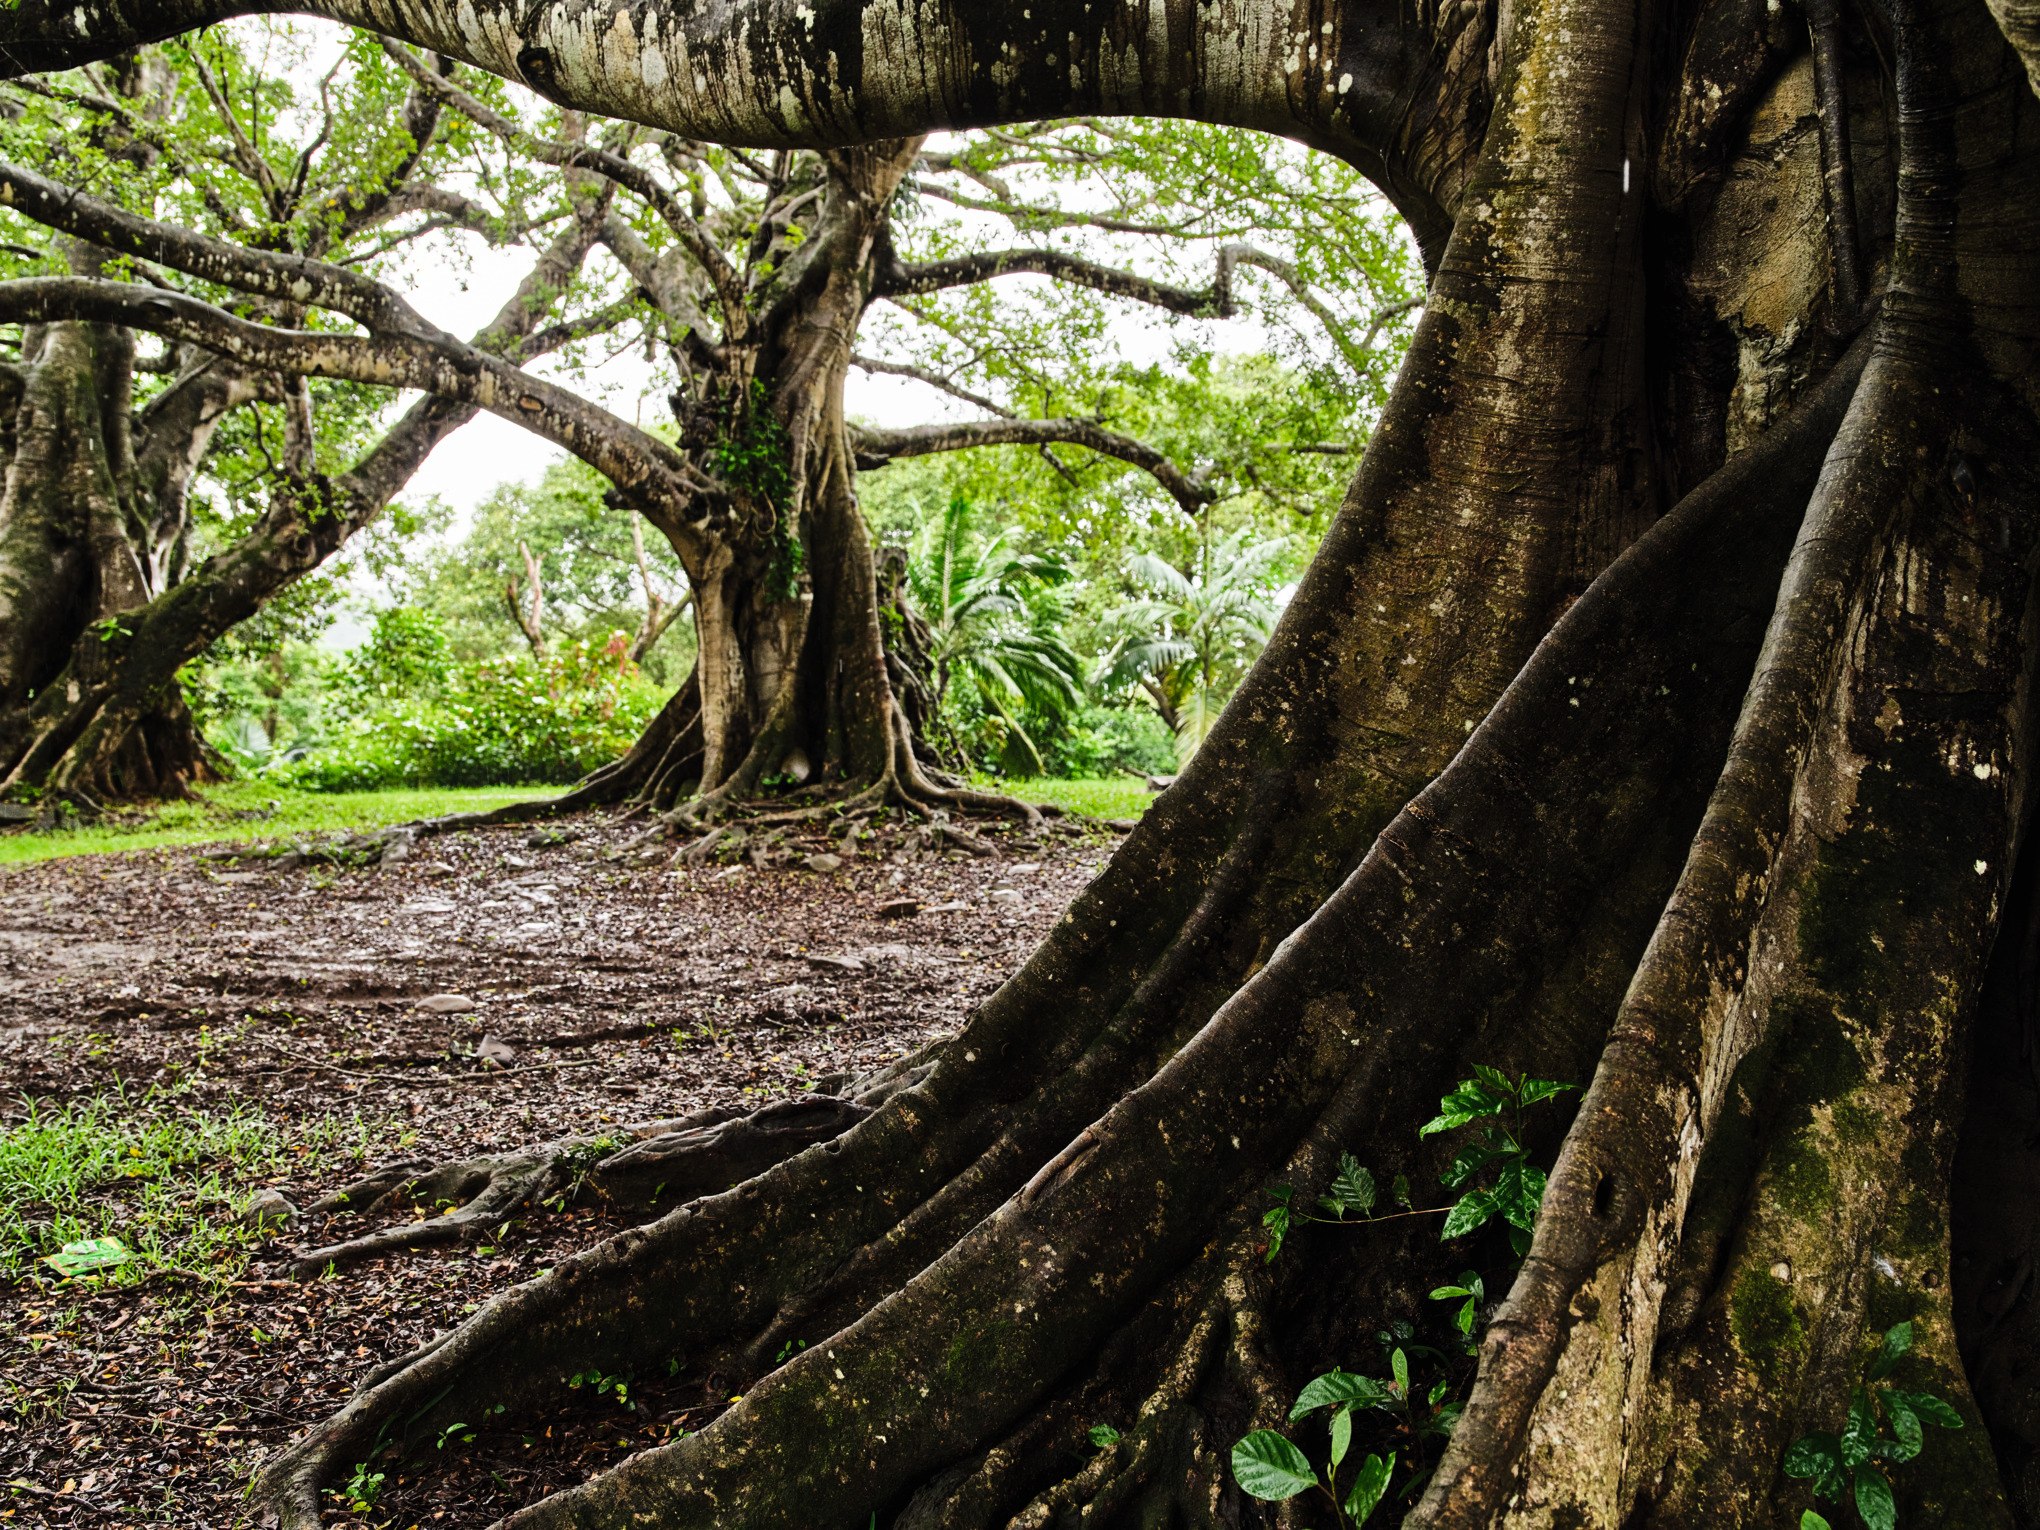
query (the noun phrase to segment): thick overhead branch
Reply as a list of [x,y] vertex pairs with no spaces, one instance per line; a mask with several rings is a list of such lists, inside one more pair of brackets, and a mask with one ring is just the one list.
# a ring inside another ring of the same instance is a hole
[[251,369],[415,389],[478,406],[561,446],[609,477],[626,494],[671,498],[711,489],[672,447],[574,394],[523,372],[509,362],[447,335],[431,341],[408,335],[380,335],[368,338],[283,330],[252,323],[192,298],[138,285],[79,278],[30,278],[0,285],[0,322],[37,323],[78,320],[119,324],[199,345]]
[[883,430],[855,427],[852,434],[859,469],[877,468],[892,459],[1003,445],[1074,445],[1126,462],[1147,472],[1191,515],[1216,498],[1214,490],[1183,472],[1169,457],[1149,445],[1086,420],[1071,418],[1036,419],[1010,418]]
[[928,293],[983,282],[1005,275],[1036,274],[1191,316],[1230,318],[1235,314],[1230,278],[1236,246],[1223,246],[1210,288],[1184,288],[1161,283],[1135,273],[1053,250],[1024,248],[984,252],[935,261],[906,263],[895,260],[881,275],[877,294],[888,297]]
[[387,287],[354,271],[294,254],[253,249],[142,217],[17,165],[0,162],[0,202],[37,222],[117,252],[156,262],[200,279],[278,301],[323,308],[350,317],[372,331],[435,341],[448,338]]
[[1193,0],[1163,0],[1134,27],[1120,8],[1069,0],[1022,9],[951,0],[910,7],[893,0],[712,0],[695,6],[657,0],[625,8],[604,0],[102,0],[21,0],[0,14],[0,66],[8,75],[72,67],[241,15],[289,10],[358,25],[526,84],[559,104],[654,125],[700,140],[754,146],[845,146],[938,129],[1030,121],[1076,113],[1181,117],[1285,133],[1389,172],[1385,155],[1401,134],[1407,81],[1422,70],[1432,42],[1394,6],[1339,7],[1300,56],[1286,12],[1219,13]]

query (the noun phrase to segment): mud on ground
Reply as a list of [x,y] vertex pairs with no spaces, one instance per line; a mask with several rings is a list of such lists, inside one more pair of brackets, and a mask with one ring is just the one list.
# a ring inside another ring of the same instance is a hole
[[[773,864],[669,868],[618,855],[642,828],[597,816],[563,822],[571,842],[543,846],[529,829],[486,830],[422,841],[410,856],[370,870],[211,860],[203,848],[86,856],[0,870],[0,1124],[123,1088],[137,1112],[253,1109],[295,1135],[337,1124],[339,1147],[305,1154],[317,1170],[239,1183],[236,1197],[270,1186],[302,1205],[392,1158],[458,1158],[716,1106],[751,1108],[902,1055],[955,1028],[1020,963],[1109,854],[1111,839],[978,824],[979,854],[908,847],[817,872],[802,857],[842,847],[788,838]],[[245,1522],[241,1497],[254,1463],[342,1401],[365,1371],[453,1326],[482,1301],[624,1225],[604,1207],[568,1204],[521,1219],[492,1244],[407,1254],[299,1284],[281,1278],[293,1251],[326,1245],[369,1224],[315,1217],[260,1245],[245,1270],[154,1274],[127,1288],[38,1274],[0,1287],[0,1519],[22,1524],[229,1526]],[[422,1475],[394,1462],[372,1509],[334,1504],[331,1519],[404,1527],[480,1525],[700,1419],[704,1400],[598,1378],[580,1408],[455,1439]],[[473,1009],[421,1010],[419,1000],[449,994]]]

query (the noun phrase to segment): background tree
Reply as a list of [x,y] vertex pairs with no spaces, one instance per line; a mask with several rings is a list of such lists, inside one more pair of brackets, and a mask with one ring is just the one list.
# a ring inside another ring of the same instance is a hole
[[[208,343],[204,322],[186,324],[149,355],[117,304],[93,313],[50,301],[57,291],[125,291],[139,304],[244,326],[319,324],[320,301],[417,333],[423,324],[400,299],[359,272],[415,252],[416,241],[452,227],[534,242],[535,267],[477,344],[492,355],[539,356],[572,337],[538,323],[591,247],[592,218],[568,200],[529,210],[512,195],[489,206],[434,183],[444,164],[470,155],[474,137],[358,42],[300,100],[276,71],[303,58],[300,43],[274,30],[253,58],[221,36],[156,50],[65,82],[16,85],[4,127],[5,301],[18,330],[19,359],[7,367],[5,491],[0,500],[0,784],[90,803],[108,796],[173,794],[209,768],[174,679],[178,670],[373,523],[438,441],[476,410],[431,398],[386,421],[384,378],[370,372],[334,384]],[[207,305],[210,298],[234,303],[238,318]]]
[[627,633],[632,661],[652,666],[654,677],[676,686],[692,664],[691,633],[684,617],[690,598],[683,571],[663,540],[645,541],[642,518],[618,513],[605,502],[607,483],[575,458],[550,465],[534,484],[502,483],[477,506],[463,537],[427,553],[397,585],[397,603],[430,609],[446,623],[453,653],[463,659],[495,658],[502,652],[505,622],[515,623],[522,640],[530,641],[515,613],[527,607],[533,578],[526,553],[536,564],[546,638],[607,640],[613,630]]
[[1288,548],[1285,539],[1254,540],[1244,529],[1213,543],[1208,533],[1201,539],[1196,562],[1188,573],[1152,554],[1136,554],[1127,562],[1126,579],[1144,594],[1108,613],[1107,622],[1122,632],[1101,668],[1101,683],[1112,690],[1136,686],[1146,693],[1177,738],[1185,762],[1204,741],[1244,662],[1259,654],[1277,614],[1268,584]]
[[[1887,1484],[1919,1522],[2005,1525],[2032,1514],[2034,1303],[2019,1301],[2030,1230],[1991,1211],[1990,1189],[2031,1173],[2033,1095],[2013,1096],[2034,869],[2017,865],[2028,799],[2036,424],[2030,394],[2040,120],[2020,55],[1976,0],[1911,0],[1842,17],[1724,3],[1674,11],[1627,0],[1266,13],[1170,2],[1140,16],[1101,6],[595,8],[323,0],[322,13],[384,27],[592,108],[759,146],[828,143],[1078,112],[1185,115],[1283,131],[1366,168],[1405,213],[1434,270],[1426,313],[1343,510],[1261,659],[1197,757],[1024,968],[936,1056],[801,1117],[842,1134],[583,1255],[391,1366],[261,1475],[257,1496],[290,1524],[316,1523],[319,1487],[391,1433],[435,1431],[480,1407],[542,1408],[569,1370],[670,1360],[734,1401],[708,1426],[511,1517],[512,1525],[776,1524],[1238,1521],[1231,1443],[1287,1419],[1303,1379],[1364,1355],[1383,1309],[1409,1321],[1474,1258],[1504,1287],[1453,1435],[1406,1524],[1680,1525],[1791,1518],[1810,1498],[1780,1464],[1796,1437],[1840,1426],[1880,1333],[1903,1313],[1917,1339],[1898,1376],[1966,1421]],[[1458,1143],[1418,1132],[1470,1064],[1589,1085],[1560,1142],[1527,1127],[1525,1151],[1556,1153],[1528,1256],[1441,1243],[1423,1221],[1297,1224],[1271,1262],[1268,1212],[1332,1200],[1347,1156],[1418,1186],[1451,1169]],[[202,0],[162,9],[22,0],[4,37],[18,66],[70,63],[215,14]],[[683,1135],[594,1166],[597,1186],[700,1145]],[[1970,1063],[2009,1120],[1964,1118]]]
[[[887,688],[868,547],[849,486],[853,462],[839,397],[849,340],[867,305],[881,297],[919,301],[1031,271],[1084,290],[1182,315],[1234,312],[1236,267],[1284,273],[1284,292],[1304,281],[1290,259],[1225,239],[1255,218],[1256,199],[1296,197],[1248,154],[1225,222],[1205,206],[1148,226],[1079,211],[1059,216],[1081,232],[1135,233],[1168,256],[1177,244],[1204,248],[1205,285],[1193,289],[1089,258],[1046,238],[985,258],[904,258],[893,236],[894,190],[917,161],[919,142],[843,155],[756,157],[619,126],[586,143],[578,116],[514,111],[495,89],[469,90],[446,72],[394,46],[386,57],[436,109],[495,139],[513,161],[556,168],[561,203],[578,207],[612,262],[605,276],[545,291],[569,310],[546,331],[547,348],[583,346],[633,324],[671,359],[679,439],[672,445],[575,397],[532,390],[422,328],[389,288],[343,283],[301,301],[304,309],[364,325],[375,344],[321,344],[265,321],[261,334],[115,284],[22,287],[7,295],[22,314],[94,312],[286,373],[416,384],[506,415],[571,449],[612,480],[611,503],[650,518],[681,560],[696,598],[697,672],[637,748],[572,800],[634,796],[662,807],[698,789],[714,804],[742,793],[798,748],[828,777],[941,798],[948,790],[919,771]],[[1110,405],[1094,387],[1088,413],[1045,415],[987,399],[993,418],[904,431],[856,431],[856,456],[866,464],[993,443],[1062,444],[1057,471],[1072,477],[1089,453],[1118,457],[1153,475],[1177,505],[1199,505],[1217,492],[1153,447],[1109,426]],[[970,146],[969,174],[1007,186],[1009,220],[1038,226],[1045,208],[1011,197],[1017,171],[1099,176],[1116,153],[1120,181],[1161,148],[1142,140],[1120,145],[1079,123],[1015,146]],[[122,248],[144,244],[161,264],[210,272],[222,257],[183,251],[161,226],[136,224],[113,237],[106,217],[70,195],[18,197],[23,211]],[[1369,257],[1336,263],[1339,279],[1389,289],[1376,334],[1407,312],[1394,240],[1371,231],[1351,244]],[[535,648],[544,645],[545,554],[527,548],[500,580],[507,603]],[[1365,394],[1393,351],[1357,349],[1340,330],[1350,393]],[[451,191],[433,209],[439,225],[486,222],[482,212]],[[1311,229],[1356,206],[1351,175]],[[946,153],[923,176],[963,173]],[[1281,212],[1264,220],[1277,233],[1300,219]],[[504,169],[499,177],[528,192],[530,176]],[[1035,352],[1052,327],[1033,326]]]

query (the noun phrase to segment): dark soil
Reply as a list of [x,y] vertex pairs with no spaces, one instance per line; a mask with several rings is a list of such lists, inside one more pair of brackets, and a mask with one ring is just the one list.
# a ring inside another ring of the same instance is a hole
[[[566,823],[580,838],[547,848],[518,828],[423,840],[409,858],[369,871],[214,861],[189,849],[83,856],[0,870],[0,1126],[17,1126],[31,1107],[98,1096],[183,1085],[173,1109],[256,1108],[295,1132],[316,1121],[362,1122],[360,1151],[317,1153],[318,1172],[262,1181],[304,1206],[377,1164],[400,1158],[457,1158],[720,1105],[747,1108],[806,1089],[819,1077],[877,1066],[949,1033],[1028,953],[1109,853],[1109,840],[980,824],[995,853],[853,858],[838,871],[809,871],[798,857],[838,846],[786,840],[775,865],[668,869],[616,858],[641,827],[594,817]],[[342,1401],[367,1369],[444,1331],[489,1297],[624,1225],[606,1206],[566,1205],[515,1222],[495,1244],[409,1254],[298,1284],[280,1278],[292,1254],[370,1227],[332,1217],[302,1222],[226,1279],[158,1272],[122,1289],[40,1273],[0,1287],[0,1518],[23,1524],[228,1526],[244,1522],[241,1497],[254,1463]],[[591,1379],[586,1406],[547,1420],[512,1420],[445,1443],[422,1473],[396,1460],[374,1509],[331,1517],[401,1527],[482,1525],[726,1405],[695,1379],[686,1395],[660,1395],[661,1378]],[[486,1035],[512,1047],[501,1076],[483,1072],[473,1054]],[[436,1014],[417,1002],[453,993],[474,1009]],[[924,911],[879,918],[879,907],[910,895]]]

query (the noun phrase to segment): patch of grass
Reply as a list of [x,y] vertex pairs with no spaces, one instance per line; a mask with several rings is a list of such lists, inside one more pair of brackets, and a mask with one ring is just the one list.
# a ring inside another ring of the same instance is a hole
[[1130,777],[1080,779],[1038,778],[998,778],[980,775],[974,783],[983,789],[1002,792],[1035,803],[1052,803],[1072,812],[1103,818],[1139,818],[1156,798],[1142,780]]
[[127,1262],[77,1282],[126,1286],[159,1269],[221,1281],[239,1275],[258,1236],[234,1219],[247,1204],[251,1181],[314,1176],[338,1161],[363,1160],[369,1140],[395,1134],[386,1123],[308,1118],[282,1123],[245,1106],[207,1111],[184,1108],[185,1089],[160,1084],[134,1095],[118,1084],[106,1094],[61,1105],[25,1098],[26,1119],[0,1129],[0,1281],[57,1279],[39,1260],[69,1243],[100,1237],[118,1238],[133,1255]]
[[[449,789],[394,789],[385,791],[329,793],[294,790],[260,782],[231,782],[203,789],[203,801],[165,803],[148,808],[146,818],[132,823],[106,823],[46,831],[13,830],[0,834],[0,865],[40,861],[63,856],[127,851],[146,848],[340,833],[554,795],[557,788],[516,786]],[[274,815],[260,820],[237,818],[234,814],[267,810],[275,803]]]

